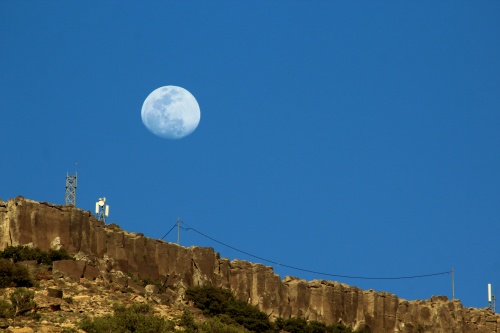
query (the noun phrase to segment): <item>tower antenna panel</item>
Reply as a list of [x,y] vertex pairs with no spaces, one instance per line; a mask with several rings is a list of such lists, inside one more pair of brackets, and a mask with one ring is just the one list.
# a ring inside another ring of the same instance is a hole
[[490,284],[488,284],[488,305],[489,309],[490,309],[494,312],[496,312],[496,297],[494,293],[492,293],[492,285]]
[[106,199],[104,196],[103,198],[99,198],[97,202],[96,203],[96,209],[95,211],[97,219],[101,221],[106,222],[106,220],[109,215],[109,205],[105,205]]

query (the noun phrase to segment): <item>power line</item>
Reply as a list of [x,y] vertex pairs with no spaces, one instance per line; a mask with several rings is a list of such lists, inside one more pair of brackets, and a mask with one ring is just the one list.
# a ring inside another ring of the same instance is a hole
[[163,240],[177,225],[177,223],[173,225],[173,227],[160,239]]
[[[191,230],[217,243],[236,251],[246,255],[260,260],[269,263],[295,270],[305,272],[321,275],[333,277],[346,278],[352,279],[375,280],[392,280],[413,279],[430,277],[443,275],[447,275],[451,273],[451,271],[447,271],[434,273],[407,276],[389,277],[379,277],[357,276],[345,275],[328,273],[311,270],[293,266],[279,263],[279,262],[267,259],[250,253],[239,249],[220,241],[213,238],[207,235],[196,229],[189,226],[181,220],[182,224],[186,225],[186,228],[181,228],[187,231]],[[162,239],[176,226],[175,224],[170,230]]]

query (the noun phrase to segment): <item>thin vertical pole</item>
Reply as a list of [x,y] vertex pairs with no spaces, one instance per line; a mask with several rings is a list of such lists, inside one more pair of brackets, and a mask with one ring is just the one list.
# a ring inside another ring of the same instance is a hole
[[452,300],[456,299],[455,298],[454,293],[454,270],[453,266],[451,271],[452,287]]
[[178,233],[177,242],[179,246],[180,244],[180,217],[178,217],[177,225]]
[[494,292],[494,293],[492,297],[494,298],[492,298],[493,302],[493,309],[492,309],[495,314],[496,312],[496,286]]

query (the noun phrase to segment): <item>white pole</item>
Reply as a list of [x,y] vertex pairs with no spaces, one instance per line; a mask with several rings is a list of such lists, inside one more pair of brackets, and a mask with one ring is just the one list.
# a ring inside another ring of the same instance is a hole
[[491,284],[488,284],[488,302],[492,303],[491,302],[492,300],[491,285]]

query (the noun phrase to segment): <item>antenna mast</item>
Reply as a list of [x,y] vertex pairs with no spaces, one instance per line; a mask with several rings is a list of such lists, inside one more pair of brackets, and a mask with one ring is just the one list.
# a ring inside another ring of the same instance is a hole
[[97,202],[96,201],[95,212],[96,216],[98,220],[105,222],[109,215],[109,205],[105,205],[106,199],[104,196],[103,198],[99,198]]
[[491,309],[494,313],[496,310],[496,298],[494,294],[492,294],[492,288],[491,284],[488,284],[488,305],[489,309]]
[[75,174],[71,174],[67,173],[66,180],[66,190],[65,201],[65,205],[74,206],[76,207],[76,198],[77,178],[77,174],[75,171]]
[[77,161],[75,161],[75,174],[71,174],[67,173],[66,180],[66,188],[65,201],[65,205],[74,206],[76,207],[76,199],[77,177]]

